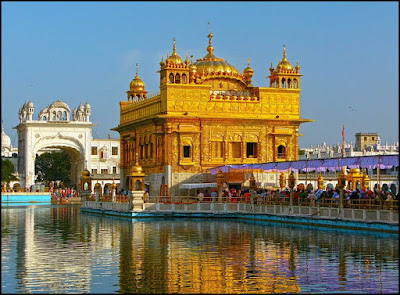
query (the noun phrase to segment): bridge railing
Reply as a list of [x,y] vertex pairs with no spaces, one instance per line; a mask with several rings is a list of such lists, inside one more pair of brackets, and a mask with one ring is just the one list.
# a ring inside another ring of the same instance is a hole
[[[197,197],[189,196],[149,196],[149,203],[180,204],[205,203],[234,203],[251,204],[251,197],[236,197],[204,198],[200,201]],[[345,208],[377,210],[384,210],[399,211],[399,200],[387,200],[389,201],[370,199],[345,199],[343,202],[343,207]],[[316,207],[314,206],[323,207],[328,207],[339,208],[339,198],[326,198],[326,197],[316,200],[314,195],[309,196],[308,198],[300,198],[292,200],[294,206]],[[263,205],[275,205],[290,206],[290,200],[288,197],[276,196],[266,198],[258,198],[254,197],[253,202],[254,204]],[[129,203],[129,196],[121,195],[116,195],[116,203]],[[99,195],[99,202],[112,202],[112,198],[111,195]],[[86,197],[86,201],[95,201],[95,195],[91,195],[90,197]]]

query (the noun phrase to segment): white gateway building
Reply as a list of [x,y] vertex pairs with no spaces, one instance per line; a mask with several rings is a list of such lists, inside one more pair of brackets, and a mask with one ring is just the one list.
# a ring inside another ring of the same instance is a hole
[[[20,124],[14,128],[18,133],[18,170],[20,177],[20,183],[22,187],[29,187],[35,183],[35,161],[36,157],[45,151],[54,150],[63,150],[69,154],[71,161],[71,183],[73,187],[78,188],[82,171],[87,168],[91,172],[93,159],[95,165],[94,169],[99,168],[102,175],[101,184],[109,183],[114,178],[115,183],[119,183],[119,178],[115,179],[117,174],[119,177],[119,140],[93,140],[92,135],[92,127],[96,125],[90,121],[91,107],[87,102],[85,105],[81,104],[71,112],[69,106],[64,102],[57,100],[40,111],[38,120],[33,120],[34,106],[32,101],[27,102],[19,109],[19,116]],[[93,150],[92,145],[99,149],[103,147],[104,157],[100,159],[101,165],[96,160],[96,155],[92,155]]]

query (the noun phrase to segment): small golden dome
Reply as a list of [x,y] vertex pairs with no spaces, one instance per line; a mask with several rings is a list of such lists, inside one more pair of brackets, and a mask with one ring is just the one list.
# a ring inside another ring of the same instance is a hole
[[248,58],[248,65],[244,70],[244,75],[247,77],[251,78],[253,75],[254,70],[250,67],[250,58]]
[[289,61],[287,60],[286,55],[286,48],[284,43],[283,59],[281,60],[280,61],[277,67],[277,69],[293,70],[293,68]]
[[83,170],[81,175],[84,176],[88,177],[89,175],[90,177],[90,172],[86,169]]
[[183,64],[183,62],[181,58],[177,55],[176,50],[175,38],[172,40],[174,40],[173,51],[172,55],[168,57],[166,61],[168,64],[181,65]]
[[163,56],[162,59],[160,62],[160,66],[162,67],[166,64],[165,63],[163,60]]
[[132,168],[132,172],[135,173],[142,173],[143,170],[141,166],[136,162],[136,163]]
[[274,69],[272,62],[271,63],[271,67],[269,69],[271,73],[272,71],[273,73]]
[[193,71],[195,71],[197,69],[196,65],[193,64],[193,55],[191,55],[191,62],[189,66],[189,69]]
[[295,68],[297,72],[300,70],[299,62],[297,61],[296,67]]
[[138,64],[136,64],[136,74],[135,78],[131,81],[130,86],[130,90],[144,90],[145,86],[145,84],[140,78],[138,75]]

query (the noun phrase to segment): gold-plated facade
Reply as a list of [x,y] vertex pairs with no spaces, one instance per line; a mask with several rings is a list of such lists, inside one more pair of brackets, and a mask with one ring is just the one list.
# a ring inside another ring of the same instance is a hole
[[[208,169],[217,166],[231,164],[262,163],[276,161],[298,160],[298,141],[300,124],[314,120],[300,118],[300,81],[299,66],[293,69],[286,57],[286,48],[284,48],[284,58],[275,69],[270,70],[270,87],[256,87],[252,85],[253,70],[250,66],[250,60],[242,73],[221,58],[215,56],[210,32],[206,56],[193,63],[193,56],[183,62],[177,53],[174,39],[173,54],[160,62],[160,91],[155,95],[147,97],[147,93],[138,81],[134,89],[128,90],[128,101],[120,101],[120,125],[112,130],[120,132],[121,148],[121,175],[129,171],[134,164],[134,153],[139,153],[138,161],[146,173],[146,182],[150,184],[151,195],[157,193],[161,185],[168,185],[173,194],[179,194],[179,184],[183,182],[200,182],[215,181],[215,177],[208,174]],[[140,95],[139,99],[129,99]]]

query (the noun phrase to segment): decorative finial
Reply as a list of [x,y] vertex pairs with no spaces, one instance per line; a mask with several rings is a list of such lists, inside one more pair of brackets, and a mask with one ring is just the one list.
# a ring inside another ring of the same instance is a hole
[[136,165],[138,165],[138,153],[136,151]]
[[191,64],[193,64],[193,55],[191,55]]
[[136,76],[138,76],[138,63],[136,63]]
[[176,48],[175,37],[173,40],[173,52],[175,53],[176,52]]
[[283,56],[285,60],[286,58],[286,48],[284,43],[284,47]]
[[250,67],[250,58],[248,58],[248,67]]
[[209,45],[212,46],[212,40],[213,34],[210,32],[208,35],[209,41]]
[[209,32],[210,35],[211,33],[210,26],[210,22],[208,22]]

